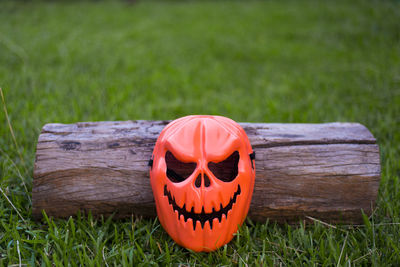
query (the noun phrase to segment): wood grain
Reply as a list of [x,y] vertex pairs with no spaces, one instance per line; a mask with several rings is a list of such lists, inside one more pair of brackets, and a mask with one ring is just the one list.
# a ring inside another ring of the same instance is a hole
[[[377,195],[380,179],[380,161],[379,150],[374,137],[363,125],[355,123],[291,124],[241,123],[247,134],[256,153],[256,180],[253,198],[249,214],[250,218],[257,221],[273,220],[281,222],[293,222],[311,216],[328,222],[357,223],[362,222],[361,209],[367,214],[371,213]],[[46,124],[40,134],[37,146],[32,195],[33,201],[33,217],[40,218],[44,209],[49,216],[64,217],[74,215],[80,210],[97,215],[107,215],[114,214],[115,218],[129,217],[133,214],[146,217],[156,216],[155,207],[149,180],[149,170],[147,164],[157,137],[168,121],[124,121],[122,122],[93,122],[70,124]]]

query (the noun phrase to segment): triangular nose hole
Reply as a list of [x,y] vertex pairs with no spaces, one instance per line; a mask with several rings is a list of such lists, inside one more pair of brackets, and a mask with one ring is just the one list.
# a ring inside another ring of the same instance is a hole
[[195,181],[195,185],[198,189],[201,185],[201,175],[199,174]]
[[210,185],[210,181],[209,177],[205,174],[204,175],[204,183],[205,187],[209,187]]

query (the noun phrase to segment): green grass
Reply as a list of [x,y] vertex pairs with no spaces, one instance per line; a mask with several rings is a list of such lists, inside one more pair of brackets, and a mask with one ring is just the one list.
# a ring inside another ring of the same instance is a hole
[[[400,265],[400,3],[387,1],[287,1],[168,1],[164,2],[146,1],[130,4],[124,2],[38,1],[1,1],[0,6],[0,85],[3,89],[10,119],[22,157],[14,145],[4,111],[0,115],[0,267],[10,264],[107,266],[140,264],[227,265],[232,263],[236,265],[368,265],[383,266]],[[64,220],[47,218],[40,222],[33,221],[31,214],[31,195],[35,145],[42,126],[49,122],[71,123],[81,121],[146,119],[173,119],[188,114],[217,114],[227,116],[237,121],[268,122],[312,122],[353,121],[365,124],[376,137],[381,150],[382,176],[377,206],[373,216],[357,227],[340,226],[336,229],[316,223],[312,225],[277,225],[271,222],[244,225],[232,242],[213,253],[192,253],[176,245],[167,235],[157,221],[134,218],[120,221],[96,220],[86,215]],[[14,205],[24,219],[19,217],[10,202]]]

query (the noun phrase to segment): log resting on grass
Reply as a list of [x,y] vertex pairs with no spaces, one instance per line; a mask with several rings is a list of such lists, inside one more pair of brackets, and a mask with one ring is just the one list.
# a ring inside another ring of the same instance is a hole
[[[256,154],[256,179],[253,197],[248,215],[252,220],[264,222],[267,220],[292,223],[310,217],[333,223],[362,223],[362,212],[371,215],[377,195],[380,179],[380,159],[378,146],[374,137],[363,124],[353,123],[293,124],[240,123],[246,132]],[[33,203],[33,216],[38,219],[42,217],[42,209],[50,216],[63,218],[76,215],[78,211],[89,212],[96,216],[113,214],[115,219],[133,216],[156,217],[155,205],[150,184],[148,163],[157,137],[168,121],[122,121],[120,122],[90,122],[71,124],[50,123],[44,126],[38,140],[36,154],[32,195]]]

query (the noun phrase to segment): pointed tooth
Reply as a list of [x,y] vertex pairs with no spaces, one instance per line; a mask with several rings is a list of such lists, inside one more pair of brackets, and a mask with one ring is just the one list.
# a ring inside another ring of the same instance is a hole
[[212,218],[208,220],[210,227],[211,231],[213,227],[213,219]]
[[204,225],[206,221],[207,220],[202,220],[200,221],[201,225],[201,228],[204,229]]
[[201,215],[204,216],[205,215],[205,211],[204,206],[202,208]]
[[190,212],[193,213],[194,213],[194,207],[193,205]]

